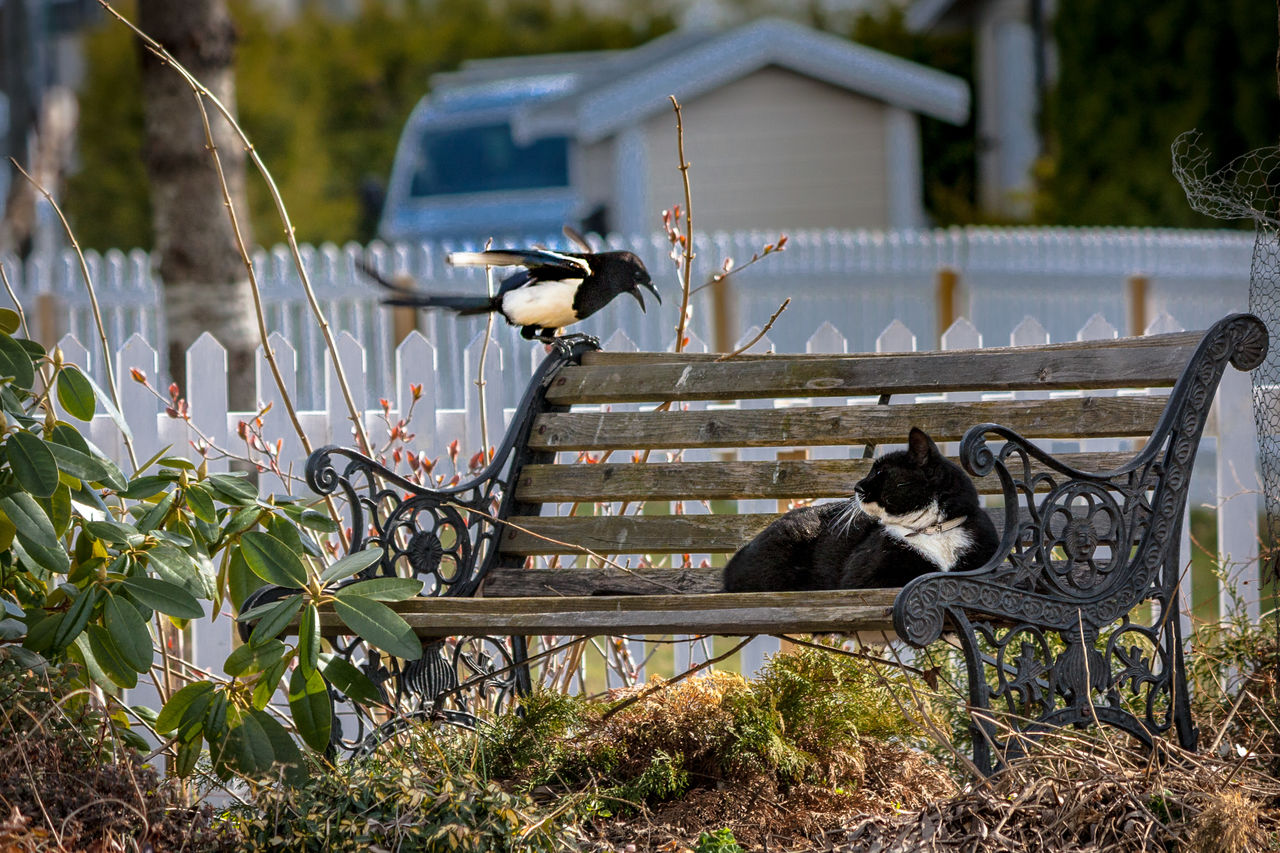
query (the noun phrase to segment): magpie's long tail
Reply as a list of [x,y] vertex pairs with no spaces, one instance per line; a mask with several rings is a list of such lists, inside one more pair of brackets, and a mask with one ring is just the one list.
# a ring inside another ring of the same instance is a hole
[[460,315],[477,315],[499,310],[501,306],[499,297],[456,295],[403,294],[381,300],[383,305],[423,308],[442,308],[454,311]]

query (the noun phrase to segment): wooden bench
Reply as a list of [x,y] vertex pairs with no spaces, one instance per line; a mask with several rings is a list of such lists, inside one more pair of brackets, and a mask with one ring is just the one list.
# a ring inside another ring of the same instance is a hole
[[[1124,729],[1145,742],[1173,729],[1182,745],[1194,748],[1179,624],[1180,535],[1194,457],[1220,376],[1229,362],[1242,371],[1260,364],[1267,347],[1266,327],[1251,315],[1233,315],[1204,332],[1027,347],[895,354],[738,356],[604,352],[582,341],[552,351],[537,372],[491,465],[477,480],[439,491],[423,489],[349,450],[330,446],[313,453],[306,475],[317,493],[345,495],[356,547],[382,547],[385,558],[369,572],[421,577],[425,596],[395,605],[427,645],[423,659],[406,665],[356,643],[340,645],[406,713],[470,720],[457,686],[471,672],[493,671],[497,691],[529,690],[526,638],[535,635],[756,634],[888,631],[919,647],[953,631],[965,653],[977,765],[988,772],[1018,747],[1017,733],[1095,720]],[[719,592],[721,570],[701,563],[736,551],[792,501],[844,497],[868,469],[873,451],[903,442],[914,424],[940,442],[959,442],[959,459],[987,496],[1004,540],[988,566],[968,574],[926,574],[900,589],[730,594]],[[321,626],[333,634],[341,625],[327,613]],[[1054,456],[1048,442],[1076,443]]]

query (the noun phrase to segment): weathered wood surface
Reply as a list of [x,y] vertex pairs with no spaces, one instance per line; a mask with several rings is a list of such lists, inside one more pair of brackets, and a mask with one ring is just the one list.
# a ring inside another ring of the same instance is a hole
[[592,596],[605,594],[626,595],[711,593],[723,591],[722,568],[712,567],[623,569],[606,566],[597,568],[552,568],[496,567],[490,571],[483,588],[485,596],[564,596],[569,595]]
[[[418,598],[392,604],[420,637],[463,635],[574,635],[681,634],[749,635],[792,632],[892,631],[892,605],[897,589],[815,591],[811,592],[548,597]],[[321,630],[328,637],[347,631],[331,610],[321,609]]]
[[540,415],[535,422],[528,444],[538,450],[628,450],[652,448],[708,448],[794,446],[903,442],[912,426],[921,426],[937,441],[958,441],[970,427],[983,422],[1001,423],[1030,438],[1149,436],[1167,400],[1164,396],[1083,397],[1037,400],[917,403],[910,405],[827,406],[737,410],[637,412],[559,413]]
[[[499,546],[503,553],[521,557],[557,554],[586,554],[585,548],[597,556],[698,553],[726,553],[736,551],[779,515],[775,513],[741,513],[733,514],[514,517]],[[1105,536],[1108,522],[1105,513],[1096,513],[1090,517],[1100,536]],[[998,532],[1004,528],[1004,508],[987,508]],[[1019,517],[1024,524],[1029,517],[1024,507],[1019,509]],[[617,561],[629,569],[625,558]]]
[[883,355],[775,357],[716,361],[591,363],[563,369],[548,388],[547,399],[554,404],[713,400],[731,397],[741,399],[934,393],[944,391],[999,391],[1161,387],[1173,384],[1198,342],[1198,335],[1175,335],[1087,342],[1032,348],[1006,348]]
[[[810,499],[848,496],[856,482],[868,473],[873,460],[860,459],[794,461],[641,463],[543,464],[525,466],[516,487],[518,500],[530,502],[581,502],[606,501],[770,499]],[[1063,454],[1054,458],[1079,470],[1099,472],[1114,469],[1130,459],[1133,454],[1119,452]],[[1001,486],[995,474],[973,480],[981,493],[998,495]],[[1048,467],[1037,462],[1031,468],[1035,475],[1048,473]]]
[[[811,353],[745,353],[726,358],[724,354],[707,352],[684,352],[680,353],[648,351],[596,350],[582,354],[583,366],[608,366],[667,363],[676,364],[719,362],[771,361],[813,359],[816,355]],[[1036,344],[1034,350],[1046,352],[1069,352],[1094,349],[1104,346],[1112,349],[1159,348],[1183,349],[1182,361],[1186,362],[1204,335],[1204,330],[1194,330],[1146,336]],[[865,352],[835,353],[821,353],[818,357],[846,360],[884,360],[929,353],[898,352],[881,353]],[[993,346],[989,347],[949,350],[932,353],[957,356],[963,359],[979,353],[1025,352],[1027,348],[1018,346]]]

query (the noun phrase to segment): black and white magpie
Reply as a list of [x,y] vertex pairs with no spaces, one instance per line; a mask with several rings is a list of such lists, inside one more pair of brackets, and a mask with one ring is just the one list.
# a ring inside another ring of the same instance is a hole
[[399,295],[381,300],[386,305],[449,309],[461,315],[475,315],[498,311],[510,325],[521,327],[522,337],[550,341],[558,330],[581,320],[600,310],[620,294],[631,293],[645,311],[645,305],[640,288],[648,288],[660,303],[661,299],[642,261],[630,251],[563,253],[540,249],[492,249],[478,252],[455,252],[448,256],[449,263],[456,266],[519,266],[523,269],[503,279],[496,294],[491,297],[454,294],[431,294],[411,292],[388,282],[366,266],[364,271],[385,287],[398,291]]

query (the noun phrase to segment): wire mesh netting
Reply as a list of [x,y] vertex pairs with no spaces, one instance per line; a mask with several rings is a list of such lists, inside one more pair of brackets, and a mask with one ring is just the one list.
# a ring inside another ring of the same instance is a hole
[[[1252,219],[1256,228],[1250,275],[1249,310],[1266,324],[1269,334],[1280,327],[1280,146],[1253,150],[1212,171],[1209,152],[1202,146],[1200,136],[1194,129],[1178,136],[1172,146],[1173,171],[1194,210],[1219,219]],[[1280,553],[1275,546],[1280,540],[1280,392],[1280,347],[1272,346],[1262,364],[1252,372],[1253,410],[1258,440],[1266,513],[1266,527],[1264,539],[1264,581],[1280,581]]]

